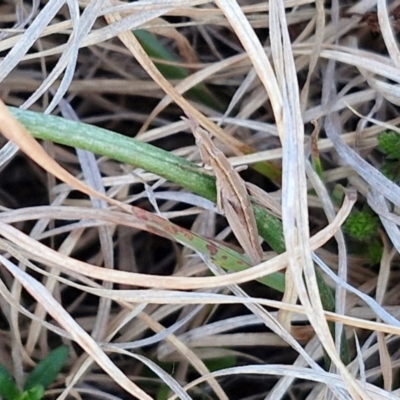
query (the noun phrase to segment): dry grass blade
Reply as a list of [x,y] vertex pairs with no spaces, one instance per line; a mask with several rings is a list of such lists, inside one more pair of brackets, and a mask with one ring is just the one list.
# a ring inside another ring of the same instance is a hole
[[[289,268],[291,273],[287,275],[285,298],[292,302],[296,301],[297,295],[307,311],[311,324],[332,361],[338,369],[347,385],[350,393],[356,399],[368,399],[369,397],[347,370],[336,350],[328,325],[323,317],[323,307],[321,301],[312,258],[312,254],[309,242],[309,221],[307,201],[307,187],[305,170],[304,141],[304,124],[302,119],[296,70],[287,27],[285,11],[282,4],[272,3],[270,11],[270,23],[271,47],[283,100],[283,119],[285,135],[282,137],[283,157],[282,197],[283,223],[285,242],[289,255]],[[300,263],[291,255],[296,246],[300,246],[301,252]],[[281,318],[287,326],[290,322],[290,316],[284,314]],[[305,283],[303,279],[304,273]]]
[[[106,270],[66,256],[53,250],[24,234],[5,222],[12,222],[18,221],[21,216],[13,218],[4,213],[0,217],[1,234],[16,245],[23,248],[30,256],[46,265],[49,264],[53,267],[84,275],[90,278],[135,286],[139,286],[151,288],[155,287],[167,289],[193,289],[217,287],[223,285],[236,284],[254,280],[285,268],[288,262],[288,254],[284,253],[249,269],[223,276],[189,278],[140,274],[114,270]],[[93,218],[97,217],[102,220],[142,229],[147,229],[145,221],[132,215],[114,212],[112,216],[102,210],[96,210],[92,211],[84,209],[77,213],[69,212],[70,218]],[[331,224],[326,227],[310,239],[311,249],[316,250],[333,237],[352,209],[355,199],[346,197],[342,207]],[[28,219],[33,217],[32,212],[27,209]],[[57,212],[52,217],[59,218],[63,215]],[[300,253],[299,248],[295,248],[296,258]],[[182,234],[187,236],[187,231]]]
[[43,305],[48,313],[66,330],[70,333],[74,340],[114,379],[129,393],[139,399],[148,400],[152,398],[149,396],[138,387],[119,369],[115,365],[103,351],[90,335],[86,333],[55,299],[51,295],[44,286],[10,262],[1,255],[0,259],[3,264],[36,300]]
[[[290,365],[287,366],[278,364],[279,365],[269,365],[263,366],[255,365],[251,365],[243,367],[237,367],[219,371],[211,374],[213,376],[228,376],[232,374],[253,374],[287,376],[292,376],[298,379],[304,379],[324,383],[325,385],[332,384],[339,389],[347,390],[347,386],[339,379],[338,375],[324,371],[313,371],[308,368],[304,368],[294,367]],[[378,400],[396,400],[397,396],[387,392],[371,384],[366,384],[366,393],[368,390],[368,395],[366,394],[366,398],[372,398]],[[202,382],[206,377],[198,378],[185,387],[186,390]],[[350,400],[350,397],[346,394],[344,394],[339,398],[345,400]]]
[[[398,398],[400,271],[400,135],[398,109],[400,102],[400,0],[331,1],[315,0],[126,0],[20,0],[0,2],[0,96],[27,131],[0,106],[0,181],[0,362],[14,371],[16,381],[22,388],[25,374],[59,342],[72,343],[67,366],[45,395],[60,398],[196,398],[245,399],[377,400]],[[250,165],[244,174],[246,185],[232,167]],[[194,164],[200,154],[213,175]],[[321,125],[319,138],[311,132],[313,119]],[[348,356],[344,356],[343,343],[349,346]],[[58,116],[75,119],[74,124]],[[229,225],[217,213],[224,213]]]
[[65,2],[64,0],[58,0],[56,1],[49,1],[28,29],[25,34],[12,48],[6,57],[2,61],[0,64],[0,83],[5,78],[20,61],[23,56],[28,52],[32,45],[42,32],[42,31],[49,23]]
[[241,9],[237,1],[223,0],[216,0],[216,3],[225,15],[231,24],[252,62],[255,69],[269,96],[274,112],[276,123],[278,127],[279,134],[283,139],[284,133],[282,115],[282,94],[277,83],[275,74],[272,68],[271,64],[256,35]]
[[69,173],[50,157],[42,147],[27,131],[12,115],[4,104],[0,99],[0,129],[4,136],[15,144],[39,165],[44,169],[62,181],[69,184],[72,187],[90,196],[103,200],[129,212],[131,208],[118,201],[110,198],[86,185]]
[[203,162],[211,168],[216,177],[217,191],[217,204],[220,212],[224,213],[236,237],[255,265],[262,260],[262,250],[259,243],[257,227],[251,204],[248,195],[246,187],[240,176],[235,170],[221,151],[215,147],[210,137],[209,133],[202,129],[193,118],[189,117],[187,121],[192,132],[196,139]]
[[[150,58],[145,52],[138,41],[135,37],[132,32],[124,32],[118,35],[118,36],[126,47],[150,75],[169,96],[184,110],[192,116],[206,129],[213,132],[216,137],[232,148],[232,149],[236,154],[240,154],[244,152],[251,152],[252,148],[231,136],[227,135],[220,127],[207,118],[186,100],[163,76],[154,65]],[[109,23],[113,23],[120,20],[121,16],[116,13],[105,16]]]

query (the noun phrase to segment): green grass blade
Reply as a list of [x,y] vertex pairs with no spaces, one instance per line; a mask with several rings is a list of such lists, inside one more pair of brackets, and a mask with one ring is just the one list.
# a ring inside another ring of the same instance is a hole
[[[140,29],[132,31],[142,46],[147,55],[155,59],[176,62],[180,61],[153,35],[145,30]],[[211,93],[205,84],[198,84],[188,91],[187,94],[193,99],[209,107],[222,112],[225,106],[222,106],[220,102],[216,100],[216,96]],[[160,62],[154,61],[155,66],[166,79],[173,80],[171,79],[181,80],[186,78],[190,75],[185,68]]]
[[50,352],[44,359],[39,362],[33,370],[28,376],[24,385],[24,391],[28,391],[33,390],[34,394],[37,392],[33,388],[42,386],[44,390],[54,381],[64,365],[68,357],[68,346],[64,345],[58,347]]
[[[160,42],[154,35],[145,30],[141,29],[133,30],[134,35],[139,41],[146,53],[151,57],[157,59],[168,61],[177,62],[177,58],[164,46]],[[168,79],[184,79],[189,75],[187,70],[185,68],[177,66],[160,63],[156,63],[157,67],[164,77]]]
[[[10,111],[27,129],[34,137],[73,147],[84,149],[143,169],[158,175],[183,187],[188,190],[216,203],[216,186],[214,177],[203,173],[201,169],[195,164],[149,144],[141,142],[107,130],[89,125],[56,117],[10,107]],[[252,204],[257,222],[259,233],[276,252],[281,253],[285,250],[282,225],[280,220],[256,204]]]
[[4,399],[5,400],[17,400],[20,398],[21,394],[13,378],[6,368],[2,365],[0,363],[0,397]]
[[[141,210],[137,213],[136,217],[145,221],[147,231],[169,239],[174,240],[199,253],[207,255],[217,265],[226,270],[235,271],[242,271],[252,267],[252,265],[248,257],[233,250],[226,246],[212,240],[206,239],[199,235],[183,228],[155,214]],[[277,272],[257,280],[258,281],[281,292],[284,290],[284,274]],[[135,216],[137,208],[133,208],[132,212]]]

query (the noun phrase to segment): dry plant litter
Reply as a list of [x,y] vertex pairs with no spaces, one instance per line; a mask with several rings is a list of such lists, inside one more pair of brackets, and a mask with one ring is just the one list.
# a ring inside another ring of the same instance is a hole
[[[398,132],[400,50],[398,44],[400,1],[369,0],[355,1],[159,0],[117,1],[78,0],[19,1],[0,4],[0,130],[3,136],[1,149],[0,284],[1,364],[7,366],[20,387],[27,372],[52,349],[63,343],[69,345],[70,357],[58,380],[45,392],[46,398],[165,399],[397,399],[400,393],[398,268],[400,187],[381,172],[385,157],[377,146],[382,131]],[[366,210],[376,217],[372,240],[359,243],[343,227],[356,210]],[[372,263],[367,249],[378,243],[378,259]],[[325,299],[333,294],[333,305],[328,307]]]

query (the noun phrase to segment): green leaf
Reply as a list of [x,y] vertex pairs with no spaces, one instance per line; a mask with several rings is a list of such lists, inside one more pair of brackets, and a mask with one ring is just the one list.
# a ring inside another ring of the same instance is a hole
[[66,361],[68,357],[68,346],[64,345],[55,349],[48,354],[43,360],[39,362],[33,370],[28,376],[24,386],[25,391],[32,389],[38,386],[43,386],[44,390],[54,381],[61,370]]
[[211,372],[229,368],[234,367],[239,364],[238,363],[238,357],[233,355],[231,356],[219,357],[214,359],[210,359],[205,361],[205,364],[210,371]]
[[[178,60],[174,55],[167,50],[154,35],[145,30],[141,29],[138,29],[133,32],[147,54],[151,57],[162,60],[177,62]],[[164,77],[168,79],[182,79],[187,77],[188,73],[186,69],[178,66],[171,65],[160,63],[156,63],[157,67]]]
[[13,378],[6,368],[2,365],[0,363],[0,397],[1,397],[5,400],[15,400],[19,399],[21,394]]
[[157,390],[156,400],[167,400],[170,395],[171,389],[166,385],[162,385],[158,391]]
[[20,400],[39,400],[43,398],[45,391],[45,390],[42,385],[37,385],[32,388],[28,390],[24,391],[24,392],[20,398]]
[[[215,177],[206,174],[195,164],[183,158],[146,143],[94,126],[68,120],[58,117],[10,107],[10,111],[28,130],[36,138],[83,149],[138,167],[158,175],[183,187],[203,197],[215,202],[217,198]],[[257,204],[253,204],[253,208],[257,222],[259,233],[276,252],[281,253],[285,250],[282,225],[281,221]]]
[[[154,35],[143,29],[133,30],[133,33],[140,43],[147,54],[149,56],[156,59],[175,62],[179,61]],[[216,99],[216,95],[211,93],[203,83],[202,83],[195,86],[188,91],[188,95],[197,101],[221,112],[225,107],[221,105],[219,101]],[[167,79],[173,79],[180,80],[189,76],[188,72],[185,68],[174,65],[164,64],[165,63],[155,61],[154,64],[163,76]]]

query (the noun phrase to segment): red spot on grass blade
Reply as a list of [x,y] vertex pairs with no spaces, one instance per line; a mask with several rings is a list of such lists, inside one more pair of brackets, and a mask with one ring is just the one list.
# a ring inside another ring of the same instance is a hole
[[213,244],[209,243],[206,246],[206,247],[208,251],[211,256],[215,256],[218,252],[218,248]]

